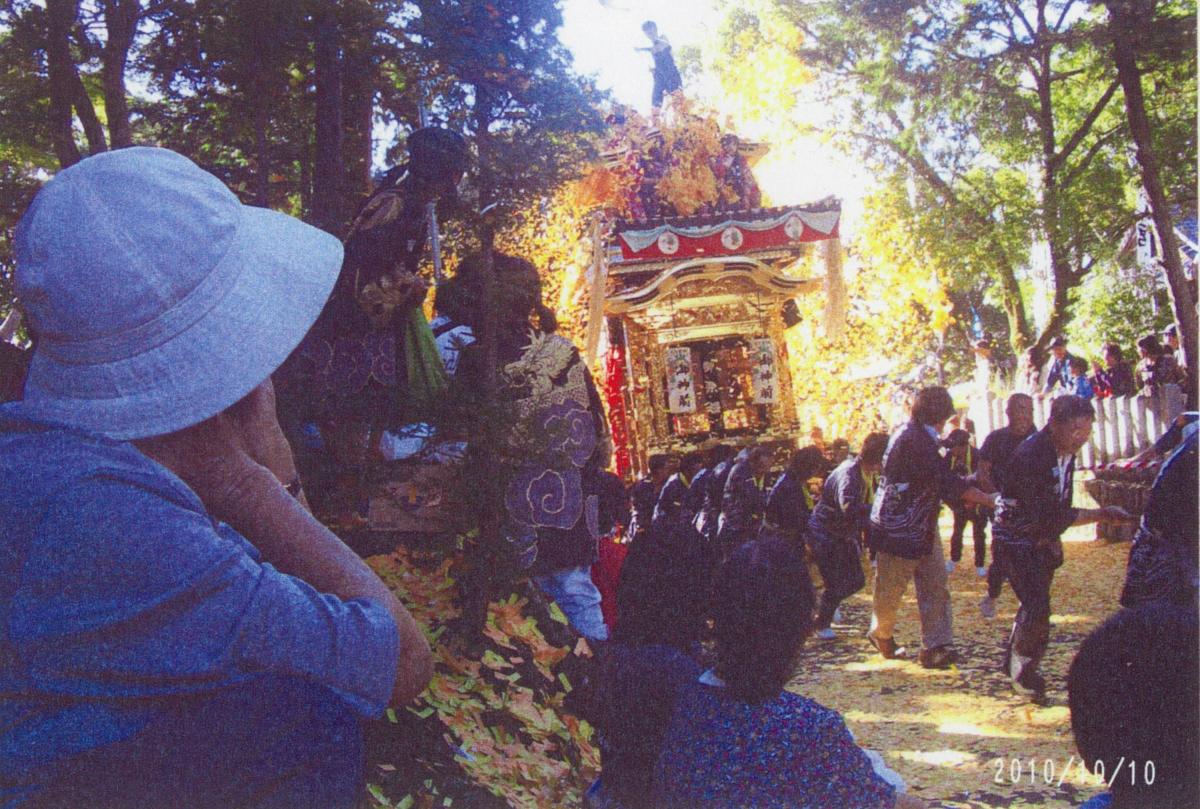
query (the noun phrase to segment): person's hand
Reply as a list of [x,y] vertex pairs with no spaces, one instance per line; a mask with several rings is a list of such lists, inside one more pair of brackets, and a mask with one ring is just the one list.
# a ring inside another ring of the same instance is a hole
[[285,436],[277,418],[276,399],[272,381],[268,378],[241,400],[222,413],[233,429],[240,446],[251,459],[270,470],[281,483],[290,486],[297,478],[297,471],[291,447]]
[[196,493],[212,515],[240,529],[245,517],[253,513],[265,488],[281,488],[295,480],[295,466],[291,451],[275,416],[275,399],[271,382],[267,380],[235,405],[199,424],[165,435],[134,441],[138,449],[175,473]]

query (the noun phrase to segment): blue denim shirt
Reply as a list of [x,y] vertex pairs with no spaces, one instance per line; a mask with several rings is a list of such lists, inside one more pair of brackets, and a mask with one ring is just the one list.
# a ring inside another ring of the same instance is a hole
[[262,562],[256,550],[230,527],[209,517],[199,499],[180,479],[130,445],[90,434],[21,420],[20,402],[0,407],[0,681],[0,806],[17,793],[30,772],[106,744],[131,738],[177,698],[248,682],[265,674],[298,678],[328,688],[363,716],[382,714],[394,683],[399,640],[394,622],[384,607],[370,600],[340,600]]

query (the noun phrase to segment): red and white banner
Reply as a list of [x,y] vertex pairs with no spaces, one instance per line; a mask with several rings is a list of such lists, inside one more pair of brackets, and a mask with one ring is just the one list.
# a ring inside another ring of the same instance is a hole
[[617,234],[623,261],[661,260],[667,258],[689,258],[705,255],[734,255],[807,242],[814,242],[838,237],[840,209],[816,211],[792,208],[775,211],[768,218],[756,219],[745,216],[731,218],[717,223],[693,226],[668,224],[642,230],[624,230]]

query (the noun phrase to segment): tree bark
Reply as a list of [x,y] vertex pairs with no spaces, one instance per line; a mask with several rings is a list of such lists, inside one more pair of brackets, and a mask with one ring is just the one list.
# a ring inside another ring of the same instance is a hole
[[[1189,385],[1195,386],[1195,375],[1198,368],[1197,343],[1198,331],[1196,301],[1183,269],[1168,200],[1160,177],[1158,160],[1153,144],[1152,128],[1147,114],[1136,51],[1128,34],[1147,22],[1145,4],[1118,0],[1109,0],[1105,3],[1110,15],[1110,30],[1114,61],[1124,94],[1131,135],[1136,147],[1136,156],[1162,250],[1161,261],[1167,278],[1174,316],[1179,328],[1181,344],[1190,376]],[[1149,6],[1152,17],[1153,4]]]
[[142,10],[140,0],[104,0],[105,25],[107,37],[102,53],[104,103],[111,147],[115,149],[131,146],[133,144],[125,79],[129,51],[133,43]]
[[339,234],[344,224],[341,197],[343,176],[342,97],[341,66],[338,23],[330,9],[321,13],[315,21],[314,36],[315,109],[315,146],[313,176],[313,224],[334,234]]
[[47,0],[47,40],[46,45],[50,98],[50,126],[54,150],[61,167],[65,168],[80,161],[82,156],[75,141],[72,109],[75,90],[71,75],[75,69],[71,56],[69,42],[70,28],[73,23],[77,9],[76,3],[65,0]]
[[341,73],[343,80],[343,110],[344,198],[347,210],[354,210],[361,199],[371,192],[372,140],[375,80],[375,67],[370,50],[370,41],[359,36],[345,49]]

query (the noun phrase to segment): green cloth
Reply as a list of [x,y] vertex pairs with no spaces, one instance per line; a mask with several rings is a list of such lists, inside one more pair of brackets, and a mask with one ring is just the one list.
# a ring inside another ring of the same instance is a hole
[[419,413],[433,406],[447,387],[448,379],[436,342],[422,307],[414,306],[409,309],[402,327],[403,344],[407,377],[407,396],[410,406]]

